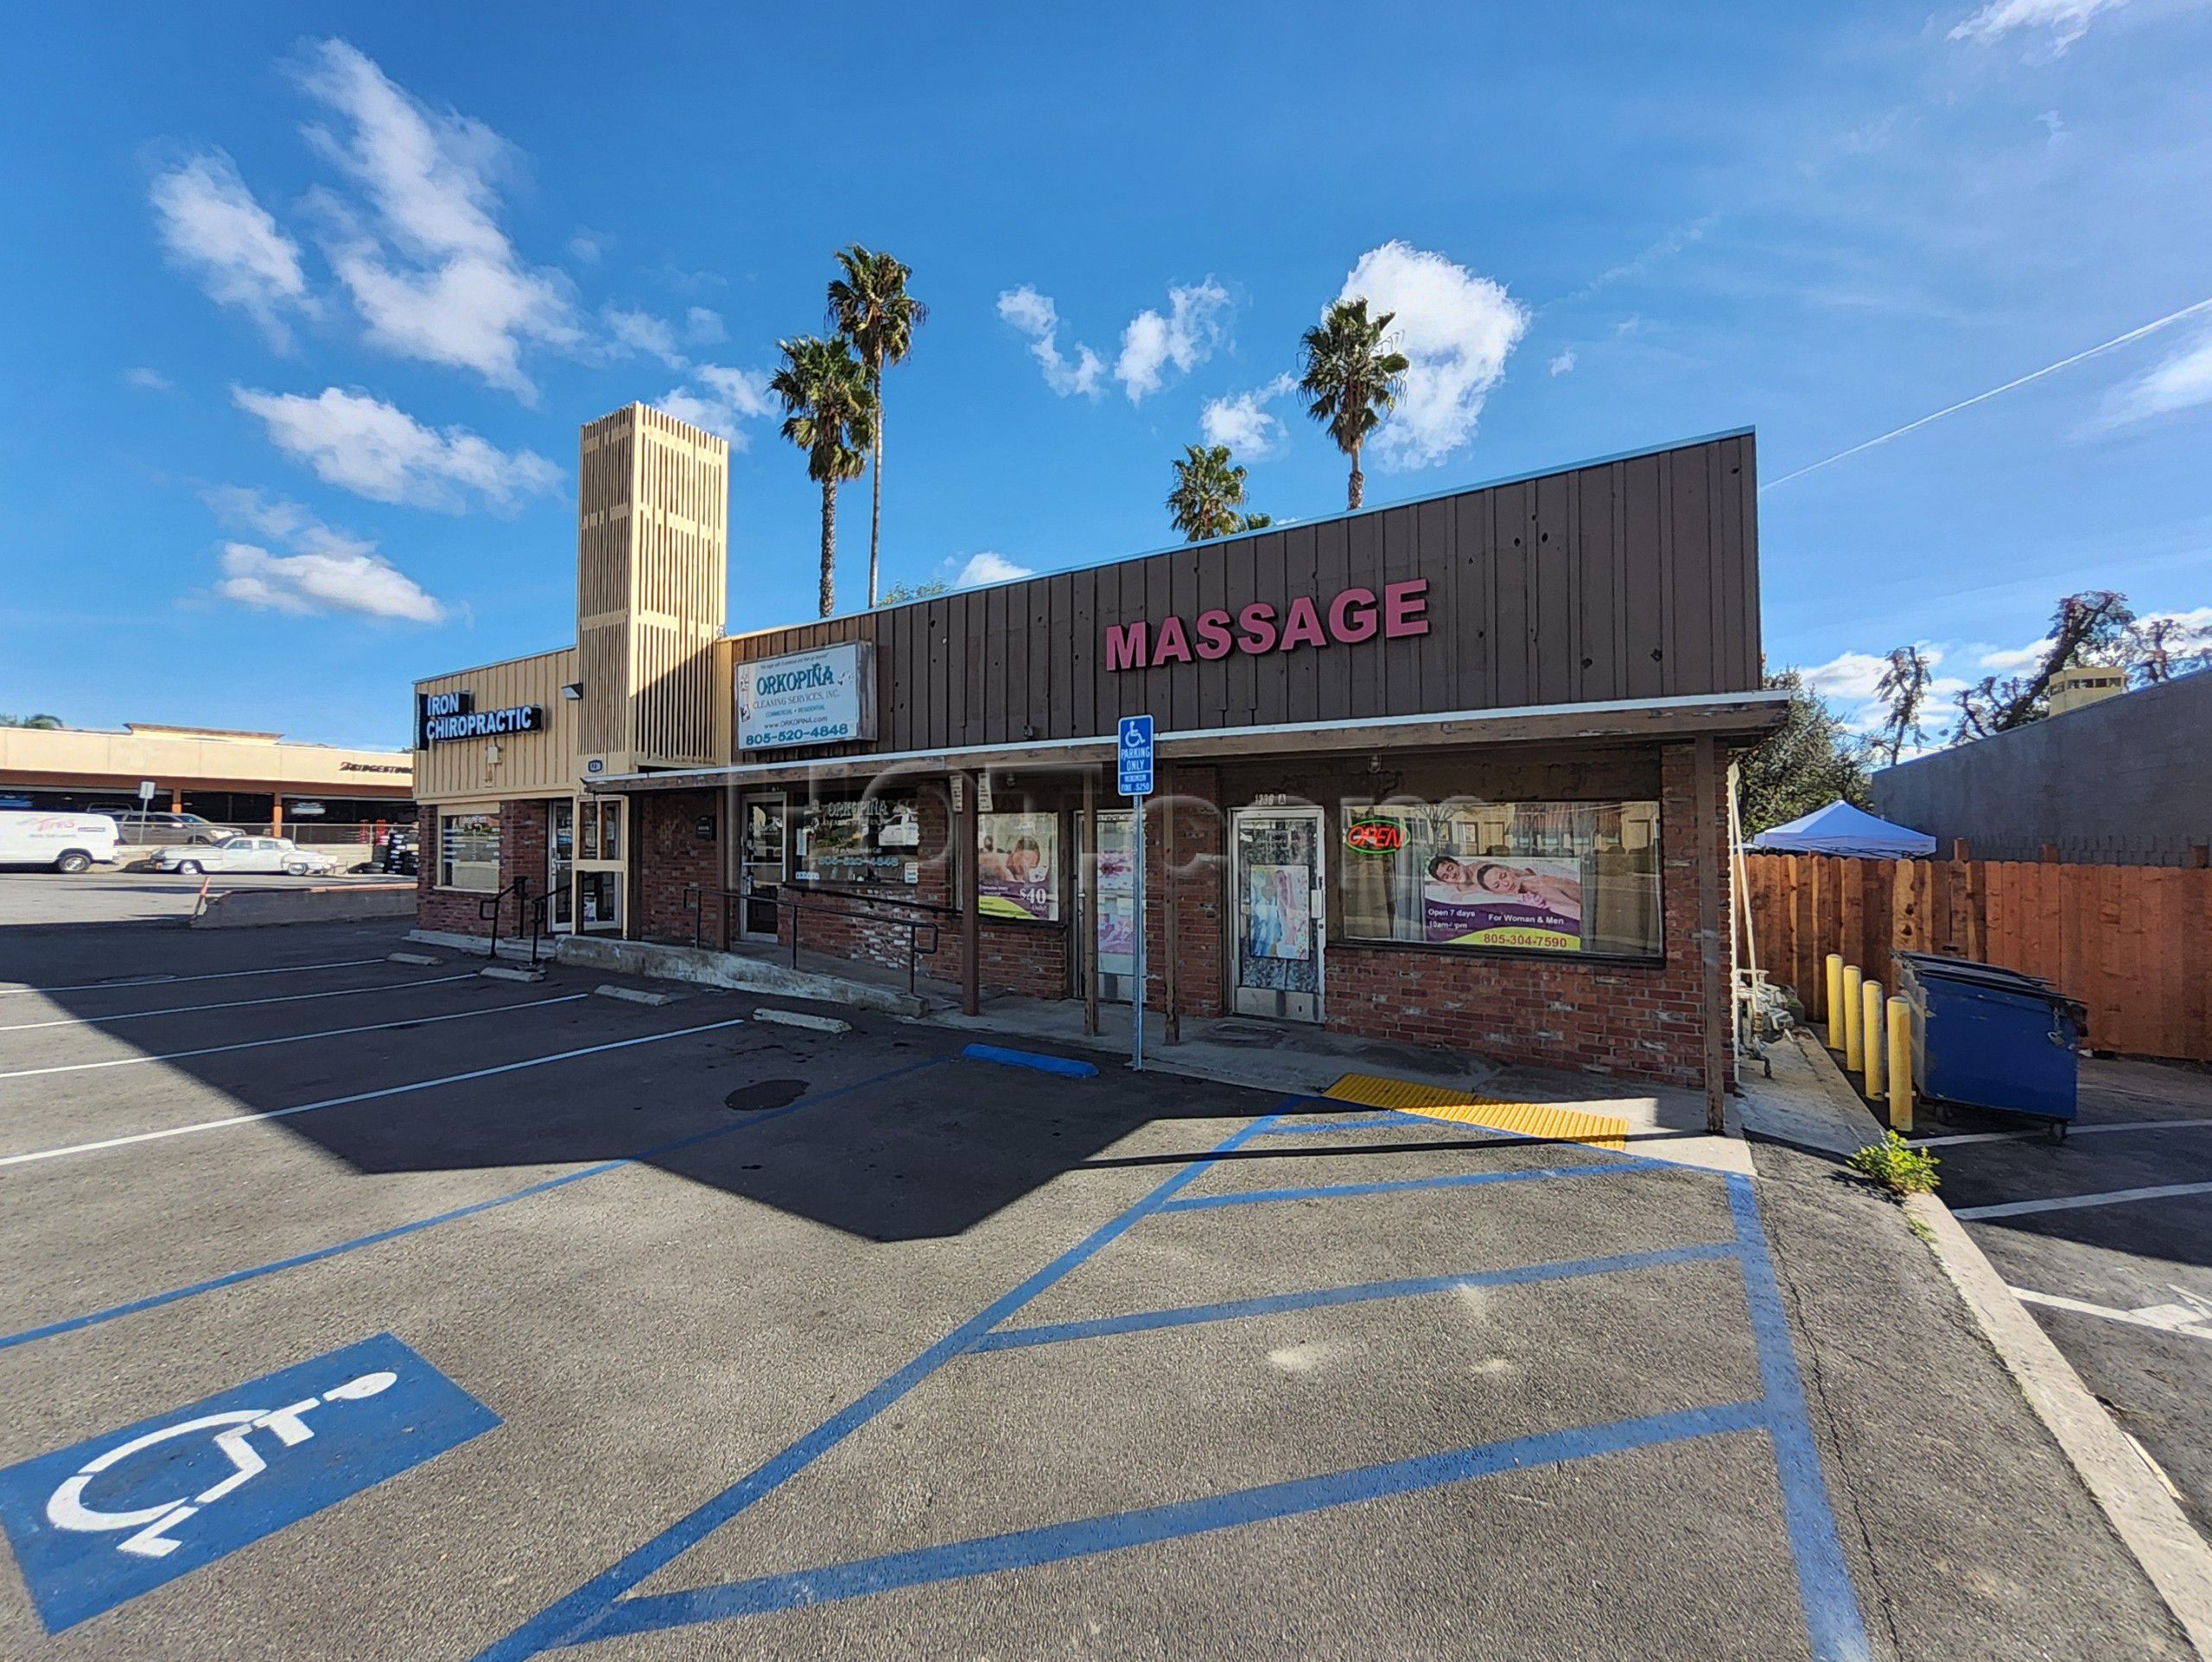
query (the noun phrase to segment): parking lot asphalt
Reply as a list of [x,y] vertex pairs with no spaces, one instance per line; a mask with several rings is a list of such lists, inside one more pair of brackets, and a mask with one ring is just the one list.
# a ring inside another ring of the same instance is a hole
[[1942,1161],[1943,1195],[2016,1293],[2128,1433],[2158,1462],[2198,1530],[2212,1535],[2212,1075],[2183,1067],[2084,1058],[2080,1076],[2081,1119],[2063,1143],[2005,1117],[1958,1111],[1951,1122],[1923,1124],[1923,1140]]
[[702,990],[658,1009],[594,997],[600,976],[492,982],[467,958],[395,965],[396,930],[365,924],[209,933],[104,927],[0,929],[0,1507],[17,1573],[0,1578],[0,1655],[27,1658],[1014,1657],[2181,1657],[2183,1640],[1893,1209],[1810,1156],[1763,1146],[1752,1179],[1150,1073],[1071,1079],[965,1059],[966,1035],[849,1011],[845,1035],[758,1023],[752,997]]
[[[204,880],[200,877],[96,866],[85,873],[70,876],[43,869],[0,869],[0,925],[84,927],[87,925],[171,922],[191,917]],[[340,874],[295,879],[280,874],[214,875],[210,881],[215,888],[302,888],[347,883],[379,883],[397,881],[381,874]]]

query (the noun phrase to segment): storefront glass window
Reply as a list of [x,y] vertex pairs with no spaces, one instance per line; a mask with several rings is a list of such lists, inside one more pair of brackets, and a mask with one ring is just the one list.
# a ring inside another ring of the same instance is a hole
[[498,812],[445,812],[440,816],[440,885],[446,888],[495,894],[500,888],[500,820]]
[[1053,813],[998,812],[980,815],[979,909],[982,916],[1052,921],[1060,916],[1060,869],[1058,854],[1058,817]]
[[792,850],[794,880],[836,887],[906,885],[917,882],[920,832],[915,802],[912,798],[871,797],[863,799],[817,800],[797,806],[793,810]]
[[1346,938],[1444,946],[1652,957],[1661,953],[1658,806],[1649,801],[1499,803],[1459,799],[1436,803],[1345,801],[1342,806],[1338,871],[1342,933]]

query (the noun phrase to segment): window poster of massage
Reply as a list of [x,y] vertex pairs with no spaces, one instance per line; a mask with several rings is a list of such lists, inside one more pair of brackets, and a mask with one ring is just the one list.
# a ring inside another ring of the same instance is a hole
[[1583,942],[1582,884],[1579,859],[1511,855],[1487,856],[1438,853],[1429,860],[1422,889],[1423,937],[1428,942],[1579,951]]

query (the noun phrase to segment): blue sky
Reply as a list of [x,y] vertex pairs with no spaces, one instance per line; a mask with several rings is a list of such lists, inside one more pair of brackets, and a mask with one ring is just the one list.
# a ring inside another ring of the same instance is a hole
[[[561,644],[573,636],[573,489],[579,423],[639,398],[731,433],[733,629],[811,615],[818,497],[760,398],[778,337],[817,329],[831,250],[855,239],[899,254],[932,316],[887,387],[886,581],[1075,565],[1166,544],[1169,459],[1205,433],[1236,441],[1256,507],[1288,518],[1341,509],[1344,462],[1281,386],[1301,329],[1349,285],[1399,308],[1416,377],[1368,468],[1370,504],[1745,423],[1760,430],[1766,640],[1770,664],[1815,666],[1847,704],[1866,690],[1866,655],[1917,639],[1967,679],[2035,640],[2057,594],[2112,585],[2152,613],[2212,607],[2212,309],[1804,474],[1783,476],[2212,296],[2212,8],[2167,0],[1923,0],[1921,5],[1116,9],[1065,20],[1033,7],[842,9],[833,33],[803,9],[503,7],[127,7],[90,26],[53,7],[18,16],[0,105],[0,176],[20,223],[0,265],[8,312],[0,710],[48,710],[83,726],[140,720],[280,729],[308,740],[399,745],[413,677]],[[840,608],[864,598],[866,485],[843,500]]]

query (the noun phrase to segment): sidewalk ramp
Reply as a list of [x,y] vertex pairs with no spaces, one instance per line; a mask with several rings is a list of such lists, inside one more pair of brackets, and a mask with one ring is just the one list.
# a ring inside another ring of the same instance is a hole
[[1575,1142],[1624,1152],[1629,1124],[1623,1118],[1551,1105],[1506,1100],[1446,1087],[1357,1073],[1343,1074],[1323,1093],[1326,1098],[1420,1118],[1478,1126],[1549,1141]]

